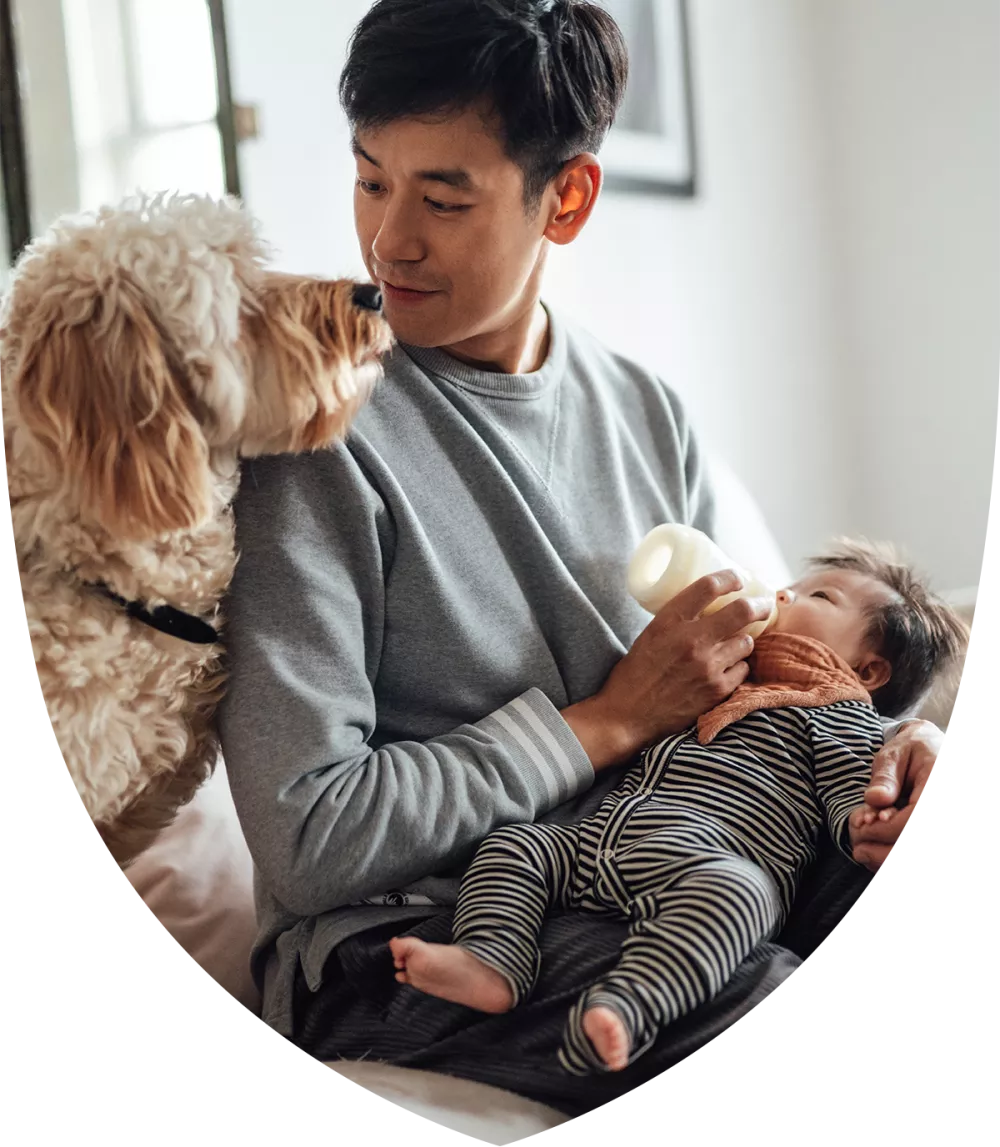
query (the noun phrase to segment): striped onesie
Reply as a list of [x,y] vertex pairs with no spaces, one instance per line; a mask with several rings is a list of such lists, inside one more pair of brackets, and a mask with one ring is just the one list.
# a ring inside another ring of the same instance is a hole
[[850,858],[847,820],[870,780],[872,759],[883,743],[883,727],[873,706],[852,699],[824,706],[761,709],[726,727],[709,746],[700,745],[695,730],[671,736],[646,752],[592,816],[575,825],[517,824],[502,828],[485,839],[462,883],[455,916],[454,942],[509,979],[516,1005],[528,997],[539,971],[538,936],[545,914],[552,910],[583,910],[624,916],[632,922],[617,966],[604,981],[591,987],[572,1007],[559,1057],[563,1068],[578,1075],[604,1067],[581,1028],[583,1012],[596,1005],[611,1006],[622,1018],[631,1035],[632,1060],[649,1048],[661,1028],[714,996],[752,950],[778,930],[789,911],[801,874],[815,856],[819,833],[825,824],[838,847]]

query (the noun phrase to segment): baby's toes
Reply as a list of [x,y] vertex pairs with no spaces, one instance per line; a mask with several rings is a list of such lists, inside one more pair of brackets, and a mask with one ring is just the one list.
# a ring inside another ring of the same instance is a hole
[[413,948],[413,937],[394,937],[389,941],[389,945],[393,958],[394,964],[397,969],[405,969],[408,957],[411,955]]

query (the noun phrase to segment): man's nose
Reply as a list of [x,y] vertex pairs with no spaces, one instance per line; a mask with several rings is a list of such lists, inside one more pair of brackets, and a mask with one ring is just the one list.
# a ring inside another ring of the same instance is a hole
[[387,204],[379,227],[372,244],[372,253],[377,263],[388,269],[395,263],[409,263],[418,262],[423,259],[426,253],[411,211],[407,210],[406,204],[401,201]]

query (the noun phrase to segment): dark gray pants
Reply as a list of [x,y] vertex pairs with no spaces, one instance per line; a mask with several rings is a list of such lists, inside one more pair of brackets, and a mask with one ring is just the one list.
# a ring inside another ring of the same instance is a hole
[[[580,913],[557,915],[546,921],[541,934],[541,971],[531,999],[505,1015],[490,1015],[434,998],[396,982],[387,942],[398,931],[393,925],[370,930],[342,943],[329,958],[320,990],[313,994],[300,976],[296,989],[294,1043],[321,1060],[368,1058],[401,1066],[440,1072],[501,1087],[575,1115],[607,1102],[655,1076],[698,1049],[747,1012],[795,969],[840,919],[867,884],[868,876],[829,848],[801,890],[786,927],[775,943],[762,944],[741,964],[725,987],[712,999],[663,1029],[649,1050],[626,1070],[577,1077],[561,1069],[557,1057],[570,1008],[583,990],[604,977],[617,963],[628,922]],[[450,943],[452,915],[438,915],[404,930],[431,942]]]

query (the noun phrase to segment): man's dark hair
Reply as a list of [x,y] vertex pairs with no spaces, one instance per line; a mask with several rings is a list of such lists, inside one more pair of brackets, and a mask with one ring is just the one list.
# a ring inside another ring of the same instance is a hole
[[939,671],[953,665],[968,643],[968,628],[951,606],[931,592],[917,573],[905,563],[891,546],[860,540],[842,539],[824,554],[810,560],[809,565],[816,570],[844,569],[865,574],[880,582],[893,593],[890,600],[872,608],[866,636],[876,652],[891,664],[891,679],[871,695],[878,712],[888,717],[899,717],[911,711],[927,692]]
[[496,118],[506,154],[523,169],[525,202],[529,210],[536,206],[546,187],[567,160],[584,151],[597,152],[611,126],[624,94],[628,71],[627,50],[620,29],[606,10],[582,0],[378,0],[354,30],[340,82],[340,98],[352,128],[378,128],[408,116],[456,112],[478,107]]

